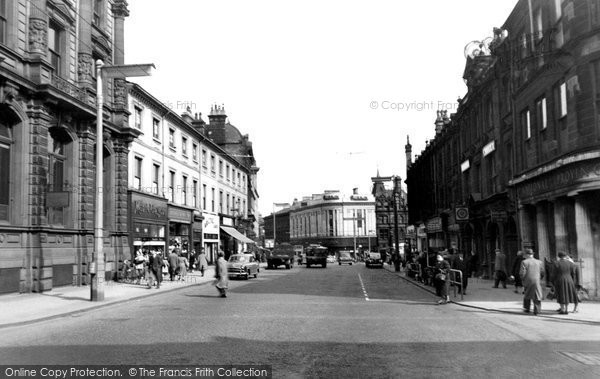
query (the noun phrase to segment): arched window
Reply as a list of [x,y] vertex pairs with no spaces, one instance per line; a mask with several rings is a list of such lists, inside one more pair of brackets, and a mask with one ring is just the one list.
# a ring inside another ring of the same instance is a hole
[[9,221],[10,183],[9,177],[11,177],[10,166],[11,149],[12,141],[10,128],[5,122],[4,118],[0,118],[0,178],[2,178],[0,181],[0,221]]

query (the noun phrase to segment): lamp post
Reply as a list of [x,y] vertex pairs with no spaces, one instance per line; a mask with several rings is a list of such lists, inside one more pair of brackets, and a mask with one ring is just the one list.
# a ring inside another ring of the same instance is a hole
[[104,65],[102,60],[96,60],[97,98],[96,133],[96,197],[94,236],[95,247],[92,257],[92,263],[90,269],[91,276],[90,297],[91,301],[104,301],[104,278],[105,274],[103,244],[103,173],[103,78],[118,78],[125,79],[126,77],[143,76],[150,76],[152,69],[156,67],[152,64],[126,65]]

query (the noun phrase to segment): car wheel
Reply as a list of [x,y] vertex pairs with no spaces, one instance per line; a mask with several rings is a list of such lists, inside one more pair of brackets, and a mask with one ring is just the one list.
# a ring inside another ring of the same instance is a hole
[[287,265],[286,263],[285,268],[289,270],[291,267],[288,263]]
[[352,265],[354,263],[351,262],[348,264]]
[[254,278],[257,278],[258,276],[258,271],[254,274]]

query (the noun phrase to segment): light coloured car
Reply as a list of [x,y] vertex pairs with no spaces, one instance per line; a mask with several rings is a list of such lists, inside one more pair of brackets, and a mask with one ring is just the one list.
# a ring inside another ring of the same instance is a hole
[[256,260],[254,254],[235,254],[231,255],[228,261],[228,275],[231,277],[242,277],[248,279],[252,274],[256,279],[260,270],[259,264]]

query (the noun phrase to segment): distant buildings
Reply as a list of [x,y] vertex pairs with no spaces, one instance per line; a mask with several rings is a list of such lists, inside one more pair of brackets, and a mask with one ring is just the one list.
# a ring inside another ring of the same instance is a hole
[[[354,250],[355,244],[365,249],[375,243],[376,229],[374,203],[372,196],[359,194],[356,188],[351,195],[345,195],[338,191],[327,191],[323,193],[305,197],[301,201],[295,200],[290,207],[275,213],[276,237],[278,243],[283,242],[289,238],[290,243],[294,245],[301,245],[318,244],[328,247],[330,251],[349,250]],[[272,215],[264,218],[265,235],[267,239],[272,235],[273,225]],[[288,238],[285,234],[290,233]]]
[[406,195],[405,191],[401,189],[401,179],[399,176],[387,177],[382,177],[378,174],[376,177],[372,177],[373,186],[372,191],[375,201],[376,228],[377,234],[376,243],[374,247],[387,252],[393,249],[403,254],[404,252],[403,246],[410,244],[407,233],[408,217],[408,211],[406,201]]
[[510,265],[519,249],[530,246],[542,260],[555,259],[558,251],[568,251],[580,263],[583,285],[597,297],[600,279],[600,234],[595,232],[600,226],[600,114],[600,50],[596,47],[600,32],[600,14],[591,1],[564,1],[520,0],[502,27],[495,29],[492,41],[468,45],[464,76],[468,89],[455,114],[437,113],[435,137],[410,167],[407,179],[410,224],[427,232],[426,250],[454,246],[465,252],[472,250],[479,254],[482,272],[489,277],[493,272],[493,250],[498,247],[507,253]]

